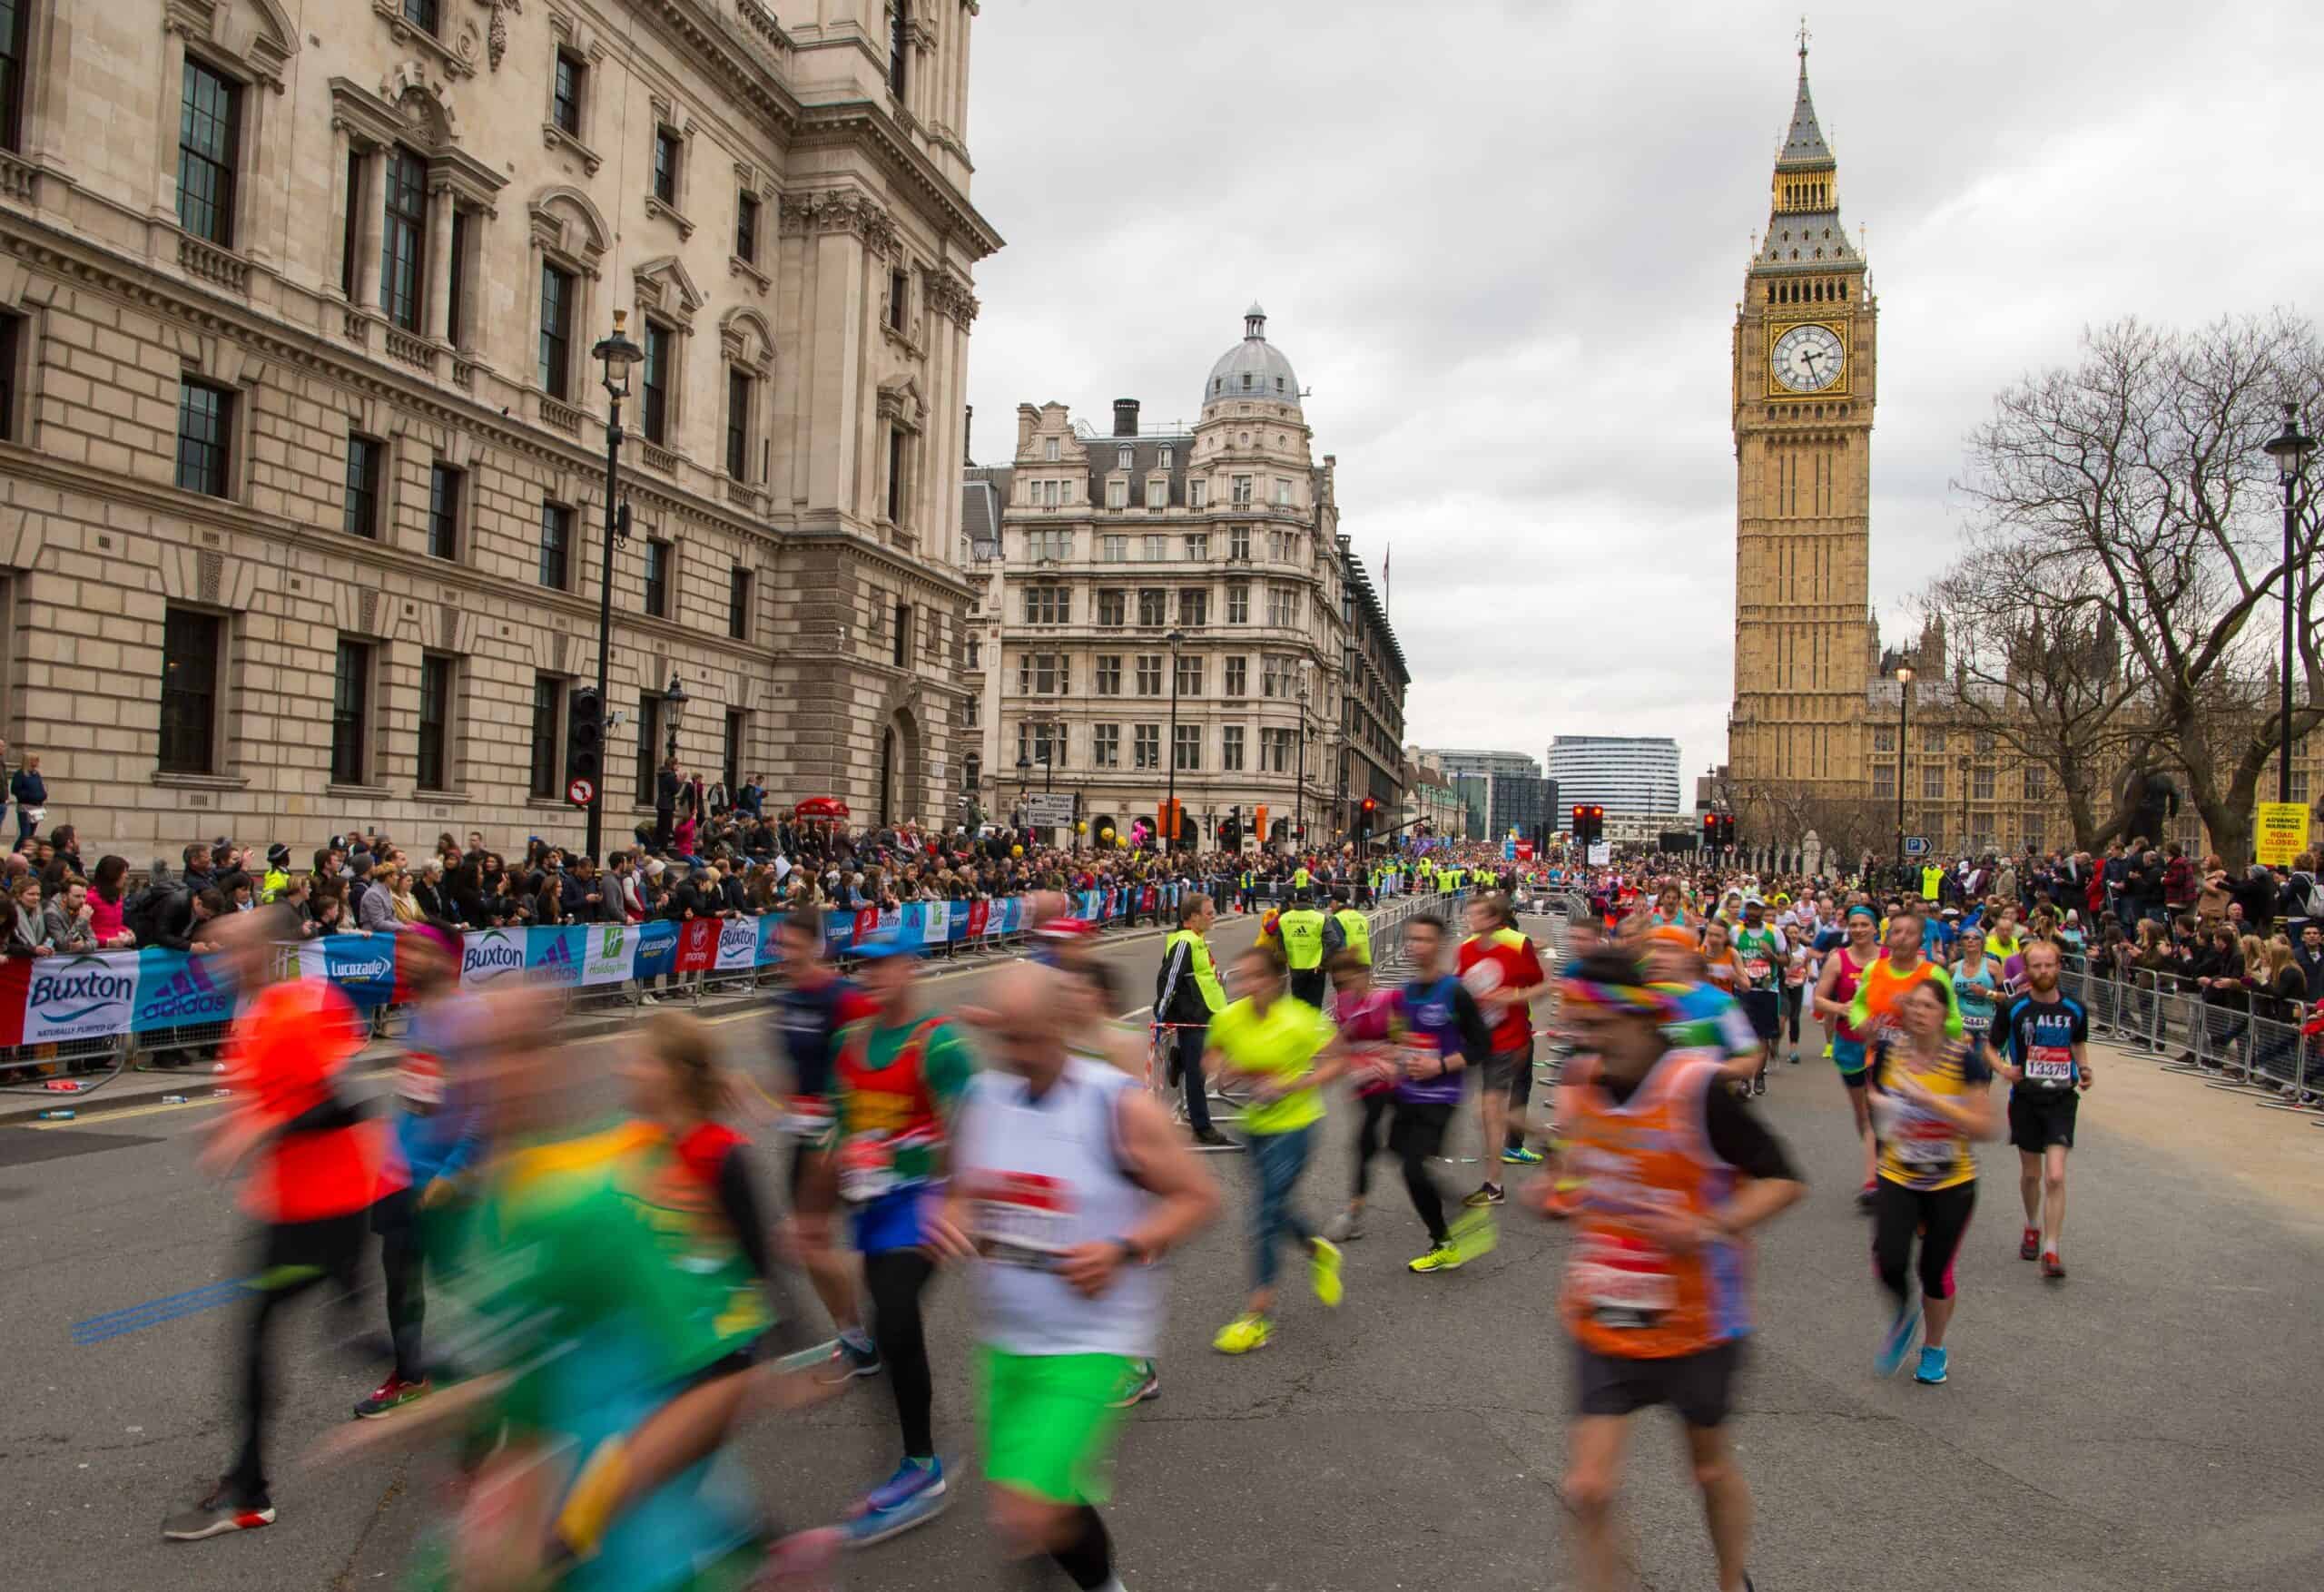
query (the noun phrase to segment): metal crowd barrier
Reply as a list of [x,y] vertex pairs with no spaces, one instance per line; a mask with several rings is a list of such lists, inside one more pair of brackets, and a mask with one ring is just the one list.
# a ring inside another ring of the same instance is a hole
[[2178,977],[2134,968],[2115,971],[2084,955],[2065,958],[2061,983],[2087,1010],[2093,1035],[2162,1058],[2162,1070],[2199,1077],[2213,1089],[2252,1096],[2260,1105],[2279,1109],[2309,1109],[2324,1088],[2324,1054],[2299,1023],[2256,1014],[2241,991],[2226,1000],[2208,999]]

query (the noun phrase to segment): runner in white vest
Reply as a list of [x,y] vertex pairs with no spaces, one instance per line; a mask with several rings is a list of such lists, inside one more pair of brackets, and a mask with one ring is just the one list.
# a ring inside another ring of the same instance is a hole
[[1216,1186],[1139,1083],[1099,1059],[1068,1053],[1063,1026],[1068,1004],[1059,972],[1022,963],[999,975],[987,1025],[999,1066],[972,1078],[955,1122],[950,1190],[928,1241],[945,1256],[970,1261],[975,1287],[981,1427],[995,1525],[1014,1558],[1048,1554],[1083,1592],[1119,1592],[1109,1536],[1095,1507],[1107,1499],[1111,1442],[1121,1420],[1122,1396],[1157,1346],[1163,1314],[1163,1280],[1153,1263],[1215,1218],[1220,1201]]

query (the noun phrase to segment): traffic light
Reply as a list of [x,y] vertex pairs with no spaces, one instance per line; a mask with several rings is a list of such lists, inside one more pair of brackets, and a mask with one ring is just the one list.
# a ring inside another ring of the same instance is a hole
[[1571,831],[1577,844],[1587,844],[1588,839],[1586,828],[1588,807],[1577,803],[1571,810]]
[[1704,814],[1702,843],[1705,850],[1715,850],[1722,843],[1720,838],[1721,828],[1718,815],[1713,811]]
[[1737,821],[1734,815],[1730,812],[1720,814],[1721,844],[1731,849],[1736,845]]
[[567,800],[581,807],[590,805],[586,795],[576,799],[576,789],[583,781],[593,794],[600,788],[603,775],[604,703],[595,686],[576,685],[567,693],[567,716],[565,767]]

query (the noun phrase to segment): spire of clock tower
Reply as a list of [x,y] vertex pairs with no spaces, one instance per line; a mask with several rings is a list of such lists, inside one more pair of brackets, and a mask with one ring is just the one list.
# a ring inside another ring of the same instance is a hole
[[1837,186],[1837,160],[1820,127],[1814,106],[1807,70],[1808,34],[1803,19],[1797,50],[1799,64],[1794,111],[1773,168],[1770,221],[1751,262],[1755,270],[1782,266],[1829,270],[1836,266],[1861,268],[1863,255],[1850,243],[1840,217]]

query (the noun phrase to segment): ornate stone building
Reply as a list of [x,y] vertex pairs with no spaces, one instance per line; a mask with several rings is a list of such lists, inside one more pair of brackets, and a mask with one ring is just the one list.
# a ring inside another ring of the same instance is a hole
[[1137,399],[1117,400],[1109,433],[1074,422],[1066,405],[1020,406],[1012,465],[970,470],[964,486],[963,557],[981,577],[966,675],[983,745],[963,774],[962,799],[1005,816],[1025,789],[1076,792],[1092,834],[1157,819],[1173,782],[1193,843],[1208,844],[1218,822],[1237,812],[1248,840],[1265,809],[1267,843],[1291,843],[1303,822],[1310,846],[1354,835],[1364,797],[1375,800],[1374,830],[1384,835],[1397,824],[1404,778],[1401,745],[1407,666],[1362,564],[1339,531],[1333,455],[1315,464],[1300,387],[1286,358],[1266,339],[1265,312],[1252,306],[1242,339],[1219,358],[1206,377],[1195,426],[1143,427]]
[[[655,752],[674,731],[682,759],[711,775],[766,773],[777,801],[835,791],[864,813],[934,816],[955,779],[965,583],[955,556],[972,267],[1001,241],[970,203],[963,125],[972,0],[825,0],[786,25],[763,0],[260,0],[23,1],[10,7],[0,140],[0,650],[11,742],[44,755],[52,820],[137,860],[217,832],[302,846],[365,821],[410,841],[474,827],[499,847],[582,831],[561,793],[566,693],[595,677],[606,400],[590,349],[624,310],[644,354],[625,408],[609,705],[624,713],[606,765],[610,841],[643,814]],[[677,725],[663,698],[675,678],[686,699]]]
[[1877,654],[1869,603],[1869,447],[1876,394],[1876,310],[1863,255],[1847,239],[1839,211],[1836,160],[1819,128],[1810,95],[1803,36],[1795,110],[1774,168],[1768,227],[1748,267],[1732,341],[1732,421],[1738,471],[1737,609],[1734,703],[1729,722],[1729,759],[1738,782],[1788,784],[1846,796],[1863,793],[1865,683]]

